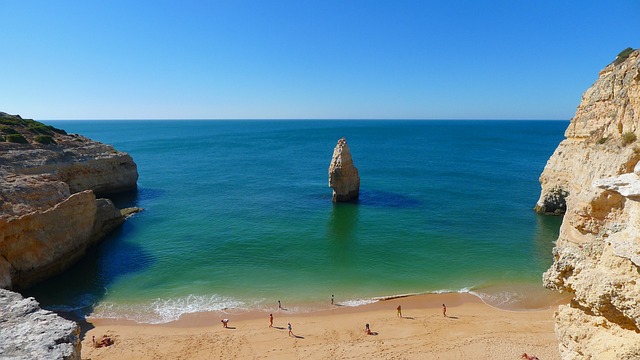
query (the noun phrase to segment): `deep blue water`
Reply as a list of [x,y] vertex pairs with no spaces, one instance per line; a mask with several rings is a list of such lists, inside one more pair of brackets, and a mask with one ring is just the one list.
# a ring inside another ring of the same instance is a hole
[[[569,121],[234,121],[47,121],[52,125],[111,145],[132,155],[140,173],[138,193],[116,197],[118,206],[138,206],[144,208],[70,271],[29,291],[47,306],[92,312],[96,316],[130,317],[142,321],[168,321],[185,312],[240,308],[268,308],[280,299],[293,310],[318,309],[333,293],[342,304],[366,303],[373,297],[397,294],[448,291],[474,291],[499,307],[517,301],[523,307],[536,307],[536,299],[547,296],[541,286],[541,274],[551,263],[551,251],[561,219],[536,215],[532,210],[541,190],[538,179],[548,158],[561,140]],[[345,136],[361,178],[361,197],[357,204],[332,204],[327,172],[335,144]]]

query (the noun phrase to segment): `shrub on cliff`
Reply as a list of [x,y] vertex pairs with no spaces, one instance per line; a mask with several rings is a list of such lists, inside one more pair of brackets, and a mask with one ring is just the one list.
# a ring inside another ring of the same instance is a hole
[[619,53],[614,61],[614,65],[618,65],[628,58],[630,54],[635,50],[630,47],[628,47]]
[[622,145],[625,146],[634,142],[637,140],[637,137],[635,133],[630,131],[622,134]]
[[7,142],[20,143],[28,143],[27,139],[23,136],[20,134],[7,134],[5,137]]
[[5,125],[6,126],[0,126],[0,133],[5,134],[18,134],[18,132],[14,129],[10,127]]
[[62,134],[67,134],[65,130],[58,129],[52,126],[43,124],[36,121],[30,120],[30,121],[27,126],[29,131],[40,134],[47,135],[53,135],[54,132]]
[[54,132],[60,134],[67,135],[66,131],[39,122],[31,119],[23,119],[17,115],[11,115],[4,113],[0,113],[0,125],[9,125],[13,127],[23,127],[27,128],[30,132],[46,135],[53,135]]
[[37,143],[44,144],[56,144],[55,140],[50,136],[48,135],[39,135],[34,138]]

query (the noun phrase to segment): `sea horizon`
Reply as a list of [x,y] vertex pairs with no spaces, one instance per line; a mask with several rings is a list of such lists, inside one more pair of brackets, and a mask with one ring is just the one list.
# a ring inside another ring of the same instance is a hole
[[[144,208],[67,272],[26,291],[48,308],[74,312],[82,316],[128,319],[151,323],[172,321],[184,313],[236,309],[249,311],[271,309],[278,299],[295,313],[325,309],[332,294],[340,305],[356,306],[399,295],[468,291],[495,307],[516,310],[539,309],[555,301],[559,297],[542,287],[541,275],[550,265],[561,218],[536,215],[533,208],[541,190],[537,178],[563,136],[568,120],[338,120],[235,120],[55,120],[42,122],[109,144],[131,155],[139,168],[138,192],[113,197],[118,207],[138,206]],[[326,174],[334,147],[345,136],[361,178],[361,197],[357,203],[333,204]]]

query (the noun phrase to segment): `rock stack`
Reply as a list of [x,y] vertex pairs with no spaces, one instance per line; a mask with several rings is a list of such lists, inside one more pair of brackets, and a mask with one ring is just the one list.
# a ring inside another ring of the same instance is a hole
[[350,151],[345,138],[341,138],[338,142],[334,150],[329,170],[329,185],[333,190],[333,194],[332,198],[333,202],[346,202],[358,200],[359,195],[360,179],[357,168],[354,166]]

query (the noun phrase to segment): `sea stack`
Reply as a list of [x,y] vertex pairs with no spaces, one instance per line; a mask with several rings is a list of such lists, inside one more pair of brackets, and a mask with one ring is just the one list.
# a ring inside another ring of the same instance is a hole
[[333,190],[333,194],[332,198],[333,202],[346,202],[358,200],[359,195],[360,179],[357,168],[354,166],[350,151],[345,138],[344,137],[339,140],[334,150],[329,170],[329,185]]
[[640,51],[627,49],[600,72],[598,80],[583,94],[581,102],[565,133],[565,138],[548,161],[540,178],[542,193],[535,209],[539,212],[564,215],[556,245],[553,251],[553,266],[542,276],[545,287],[574,295],[569,305],[560,306],[555,315],[555,331],[559,341],[559,349],[563,359],[640,359],[640,264],[640,126]]

